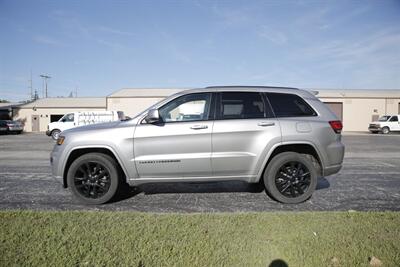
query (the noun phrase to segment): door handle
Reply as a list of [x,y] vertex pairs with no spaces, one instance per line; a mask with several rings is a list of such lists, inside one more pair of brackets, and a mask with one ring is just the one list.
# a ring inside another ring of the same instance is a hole
[[205,129],[209,128],[208,127],[207,125],[196,125],[189,127],[194,130]]
[[265,127],[269,126],[273,126],[276,124],[273,122],[262,122],[258,123],[258,126]]

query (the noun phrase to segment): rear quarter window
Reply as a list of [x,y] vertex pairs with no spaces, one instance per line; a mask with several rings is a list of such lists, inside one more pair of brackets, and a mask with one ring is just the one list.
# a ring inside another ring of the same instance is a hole
[[271,105],[276,117],[296,117],[313,116],[317,116],[317,114],[313,108],[304,100],[300,97],[296,95],[292,94],[272,93],[267,93],[268,99]]

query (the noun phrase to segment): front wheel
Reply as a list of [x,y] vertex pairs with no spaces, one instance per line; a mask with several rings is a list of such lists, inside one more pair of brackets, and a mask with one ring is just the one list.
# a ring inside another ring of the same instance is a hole
[[276,156],[271,160],[266,169],[263,178],[266,191],[272,198],[282,203],[295,204],[303,202],[310,198],[317,186],[317,172],[311,160],[305,156],[301,154],[293,152],[284,152]]
[[383,127],[382,129],[382,133],[385,134],[389,134],[390,130],[389,127]]
[[52,135],[53,140],[57,140],[59,136],[61,131],[57,129],[53,130],[51,133],[51,137]]
[[111,157],[107,155],[99,153],[88,153],[77,158],[71,165],[67,174],[67,183],[74,195],[82,202],[86,204],[103,204],[111,200],[116,193],[119,185],[119,174],[116,161]]

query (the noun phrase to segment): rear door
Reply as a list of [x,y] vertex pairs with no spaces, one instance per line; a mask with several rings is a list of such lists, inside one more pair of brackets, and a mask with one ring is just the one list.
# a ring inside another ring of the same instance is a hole
[[279,121],[274,118],[269,105],[266,99],[260,92],[227,92],[217,92],[216,119],[214,123],[212,138],[212,165],[213,175],[217,177],[224,176],[241,176],[242,178],[256,175],[273,143],[280,142],[281,136]]

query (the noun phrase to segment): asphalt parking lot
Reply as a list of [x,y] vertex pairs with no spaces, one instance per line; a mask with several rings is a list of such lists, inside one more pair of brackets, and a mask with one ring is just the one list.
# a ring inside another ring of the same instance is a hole
[[258,186],[237,182],[174,184],[143,185],[136,190],[128,190],[115,202],[99,206],[85,206],[78,203],[73,197],[69,190],[65,189],[50,176],[49,154],[54,143],[51,139],[43,134],[35,134],[31,133],[19,135],[0,135],[0,209],[66,210],[129,210],[151,212],[238,212],[292,210],[304,211],[309,210],[329,211],[338,210],[400,210],[400,134],[382,135],[356,134],[344,134],[343,139],[346,146],[346,153],[343,168],[339,174],[319,179],[318,187],[312,198],[304,203],[296,205],[284,205],[271,200]]

